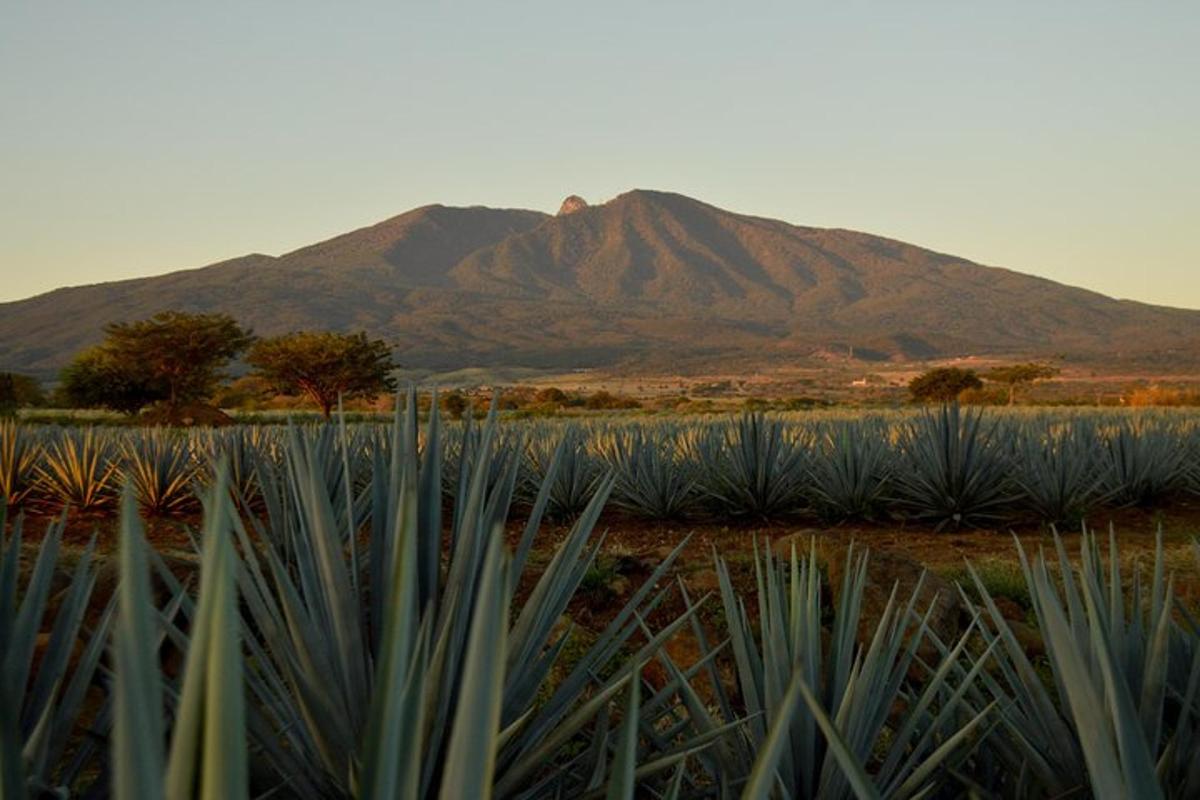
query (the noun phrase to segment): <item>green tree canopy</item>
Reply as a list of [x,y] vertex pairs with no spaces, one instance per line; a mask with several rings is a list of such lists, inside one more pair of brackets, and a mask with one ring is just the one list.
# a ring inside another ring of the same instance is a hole
[[195,314],[167,311],[146,320],[111,324],[105,327],[106,338],[100,345],[81,352],[60,374],[59,396],[62,401],[78,407],[103,407],[133,415],[151,403],[163,402],[172,410],[183,404],[206,400],[217,386],[229,361],[248,346],[253,337],[225,314]]
[[983,377],[987,380],[1008,385],[1009,397],[1008,401],[1010,405],[1015,403],[1017,388],[1022,385],[1031,384],[1039,380],[1051,378],[1059,374],[1060,370],[1053,366],[1036,363],[1025,363],[994,368],[984,373]]
[[972,370],[955,367],[943,367],[930,370],[913,379],[908,386],[913,399],[923,402],[949,402],[955,400],[964,390],[981,388],[983,384],[978,375]]
[[395,388],[389,373],[395,368],[388,345],[383,340],[369,340],[364,333],[346,334],[330,332],[300,332],[259,340],[247,354],[247,362],[278,391],[288,394],[304,394],[318,404],[327,420],[340,395],[348,397],[368,395]]
[[0,372],[0,416],[9,416],[13,414],[20,408],[42,405],[45,401],[45,395],[39,382],[31,376],[10,372]]
[[252,342],[253,337],[226,314],[195,314],[167,310],[147,320],[111,324],[105,327],[106,340],[102,346],[121,368],[140,371],[164,390],[167,407],[174,408],[184,403],[205,400],[210,396],[223,376],[223,368]]
[[61,371],[56,401],[67,406],[79,408],[106,408],[130,415],[137,414],[144,406],[166,399],[165,389],[134,363],[120,361],[104,347],[94,347],[81,352]]

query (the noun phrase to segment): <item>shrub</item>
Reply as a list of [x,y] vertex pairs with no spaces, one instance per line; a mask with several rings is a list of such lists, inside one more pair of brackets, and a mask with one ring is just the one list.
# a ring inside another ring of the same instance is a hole
[[461,390],[454,390],[444,394],[439,398],[442,411],[443,411],[452,419],[458,420],[462,419],[470,404],[467,398]]
[[0,417],[15,415],[16,411],[21,408],[36,407],[44,405],[46,401],[46,397],[39,382],[34,378],[29,376],[11,372],[0,372]]
[[1153,406],[1176,407],[1191,407],[1200,406],[1200,391],[1156,386],[1133,389],[1126,397],[1126,404],[1135,407],[1149,407]]
[[567,394],[559,388],[553,387],[548,387],[537,390],[533,398],[535,402],[541,405],[563,406],[567,403],[569,399]]
[[975,371],[954,367],[932,369],[913,379],[909,385],[909,390],[914,400],[921,402],[939,402],[944,403],[956,400],[963,391],[970,389],[981,389],[984,385]]
[[1007,390],[999,388],[980,387],[982,388],[966,388],[957,395],[957,401],[963,405],[990,406],[999,406],[1008,404]]
[[635,409],[641,407],[641,403],[632,398],[615,395],[605,390],[600,390],[586,397],[584,405],[588,410],[608,410]]

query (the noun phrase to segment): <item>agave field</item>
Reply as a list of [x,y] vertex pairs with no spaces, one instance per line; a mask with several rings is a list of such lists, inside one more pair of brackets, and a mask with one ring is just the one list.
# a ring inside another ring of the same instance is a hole
[[[514,503],[527,508],[548,482],[547,512],[559,518],[580,514],[607,478],[613,479],[609,508],[650,519],[760,519],[806,515],[823,521],[911,519],[940,529],[1031,522],[1075,526],[1098,509],[1156,505],[1200,490],[1200,418],[1181,412],[969,412],[950,406],[934,412],[848,413],[681,419],[601,418],[582,422],[512,421],[498,424],[488,447],[514,460]],[[350,490],[362,489],[393,446],[388,425],[362,423],[342,426],[244,426],[213,430],[33,427],[10,422],[0,425],[0,494],[11,508],[27,507],[46,514],[68,507],[84,514],[116,514],[121,488],[130,485],[144,513],[192,516],[199,510],[196,488],[212,481],[212,465],[221,457],[231,465],[231,480],[243,497],[260,504],[284,470],[294,436],[308,443],[326,479],[334,483],[349,474]],[[454,496],[463,477],[461,462],[479,444],[479,425],[468,422],[440,426],[437,444],[446,499]],[[499,457],[487,474],[489,487],[501,478]],[[422,453],[428,444],[424,435],[416,445]]]
[[[236,798],[833,798],[850,797],[1149,798],[1200,797],[1200,612],[1179,593],[1160,539],[1149,564],[1122,561],[1115,537],[1083,533],[1075,553],[1056,535],[1046,552],[1013,546],[1038,647],[1020,639],[985,580],[971,566],[956,589],[969,619],[952,637],[941,634],[920,586],[893,589],[882,609],[868,613],[870,553],[850,546],[834,571],[813,542],[781,549],[762,542],[748,555],[751,582],[738,582],[729,552],[713,553],[714,591],[697,595],[674,571],[684,538],[607,614],[603,628],[580,637],[568,612],[603,550],[605,508],[656,519],[803,516],[825,519],[903,519],[941,530],[1027,519],[1078,524],[1097,508],[1164,503],[1197,491],[1200,425],[1175,415],[976,414],[949,408],[914,414],[547,423],[419,421],[411,393],[391,425],[245,428],[190,432],[2,427],[0,437],[0,786],[1,797]],[[196,557],[183,566],[152,548],[143,527],[147,516],[177,517],[189,532]],[[116,544],[95,541],[66,559],[64,531],[79,516],[116,517]],[[99,592],[100,573],[111,566],[119,576],[115,592]],[[566,521],[566,533],[546,542],[550,517]],[[1200,570],[1200,544],[1188,556]]]

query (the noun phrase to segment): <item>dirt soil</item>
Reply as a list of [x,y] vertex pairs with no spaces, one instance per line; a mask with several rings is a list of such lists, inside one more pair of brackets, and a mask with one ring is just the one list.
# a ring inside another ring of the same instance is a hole
[[[691,536],[672,571],[697,592],[716,590],[713,553],[726,560],[737,581],[745,566],[745,583],[737,587],[746,593],[754,590],[752,570],[754,548],[770,541],[783,553],[794,543],[803,555],[815,539],[822,560],[853,542],[855,547],[906,559],[948,579],[963,578],[967,561],[976,566],[1000,566],[1014,571],[1018,564],[1014,535],[1029,554],[1054,547],[1051,530],[1036,526],[1000,529],[967,529],[937,532],[927,525],[896,523],[849,523],[835,526],[821,525],[809,519],[783,520],[740,520],[723,523],[702,520],[670,522],[650,521],[611,511],[602,517],[595,531],[605,537],[598,566],[613,591],[596,591],[589,599],[595,606],[587,616],[604,617],[610,605],[615,614],[622,597],[639,584],[681,541]],[[1152,562],[1157,532],[1161,528],[1168,567],[1176,571],[1177,589],[1185,599],[1200,600],[1200,582],[1193,542],[1200,539],[1200,500],[1183,499],[1164,509],[1119,509],[1089,521],[1106,543],[1109,526],[1115,532],[1123,565],[1148,564]],[[115,553],[117,522],[112,517],[71,517],[64,538],[64,553],[69,564],[71,551],[80,551],[94,535],[102,557]],[[146,520],[147,538],[162,554],[187,561],[194,555],[187,527],[195,528],[197,520],[154,518]],[[546,522],[530,558],[530,573],[549,560],[557,545],[570,530],[570,522]],[[23,524],[27,548],[39,540],[51,517],[30,514]],[[1061,534],[1071,559],[1078,560],[1080,532],[1067,530]],[[507,535],[514,547],[525,523],[518,509]]]
[[[721,525],[710,521],[652,522],[617,513],[603,515],[594,535],[604,535],[602,550],[561,620],[574,626],[573,641],[582,649],[595,639],[657,567],[687,537],[687,543],[668,576],[684,584],[693,603],[700,602],[697,618],[712,646],[727,636],[713,554],[726,561],[735,590],[742,595],[751,618],[757,615],[754,551],[770,544],[786,556],[793,545],[803,554],[814,542],[832,593],[836,593],[847,544],[870,550],[870,568],[859,636],[867,639],[894,583],[905,598],[922,579],[921,607],[938,606],[932,623],[940,636],[955,637],[967,623],[955,581],[967,582],[966,562],[974,565],[1032,658],[1041,648],[1020,571],[1014,535],[1029,554],[1055,548],[1051,531],[1033,526],[1009,530],[962,530],[938,533],[928,526],[896,523],[823,526],[806,519],[787,521],[742,520]],[[1156,533],[1161,528],[1167,565],[1175,576],[1176,593],[1188,608],[1200,610],[1200,560],[1195,543],[1200,537],[1200,501],[1190,500],[1160,510],[1123,509],[1092,521],[1106,543],[1110,522],[1119,546],[1124,580],[1153,563]],[[94,614],[116,590],[116,519],[77,517],[70,519],[63,541],[60,586],[65,586],[69,569],[94,535],[102,562],[92,606]],[[198,564],[187,529],[198,520],[147,519],[146,536],[181,578]],[[520,607],[571,525],[567,521],[545,523],[517,590],[514,606]],[[695,638],[686,627],[665,649],[678,666],[687,667],[703,657]],[[658,631],[688,610],[680,591],[672,591],[645,622]],[[29,515],[24,524],[23,569],[32,567],[36,545],[51,518]],[[643,674],[659,687],[668,681],[664,665],[651,662]],[[1078,561],[1080,534],[1073,530],[1062,535],[1070,559]],[[524,527],[520,509],[506,532],[511,547],[515,547]],[[732,687],[735,679],[727,657],[716,662],[722,681]],[[555,671],[569,669],[575,657],[568,647]],[[702,678],[698,689],[704,697],[710,695]]]

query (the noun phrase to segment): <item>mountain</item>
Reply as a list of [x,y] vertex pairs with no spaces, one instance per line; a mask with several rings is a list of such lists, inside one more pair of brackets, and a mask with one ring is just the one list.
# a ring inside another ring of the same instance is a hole
[[859,358],[917,359],[973,354],[1090,358],[1200,356],[1200,312],[1140,304],[931,251],[902,242],[848,230],[805,227],[726,211],[678,194],[636,190],[597,206],[571,195],[556,217],[528,210],[428,206],[278,257],[257,254],[157,277],[67,288],[0,306],[0,367],[51,373],[81,347],[99,340],[108,321],[145,317],[164,309],[228,312],[262,335],[309,328],[362,329],[391,341],[405,365],[450,368],[473,365],[575,367],[628,363],[668,369],[683,364],[783,360],[852,347]]

